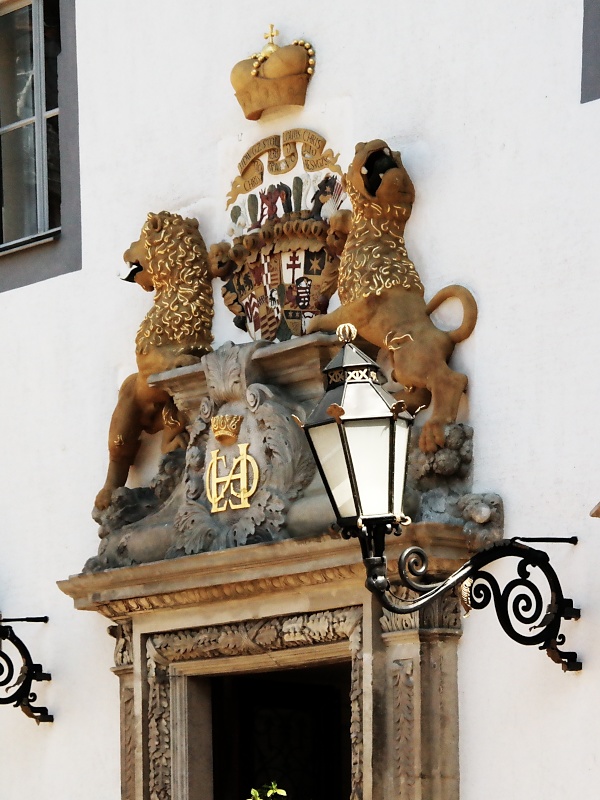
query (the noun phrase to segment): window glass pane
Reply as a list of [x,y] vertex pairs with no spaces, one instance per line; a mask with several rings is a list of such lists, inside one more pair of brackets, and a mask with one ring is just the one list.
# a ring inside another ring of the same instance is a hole
[[59,134],[59,120],[58,115],[47,119],[47,153],[48,195],[49,217],[49,228],[51,229],[60,226],[61,184],[60,177]]
[[0,16],[0,127],[31,117],[34,112],[34,84],[33,65],[32,20],[31,5]]
[[0,242],[5,243],[37,233],[35,150],[34,125],[30,124],[0,135],[0,204],[1,208],[0,225]]
[[44,0],[44,43],[46,110],[51,110],[58,107],[58,78],[57,74],[58,58],[61,49],[60,38],[59,13],[59,0]]

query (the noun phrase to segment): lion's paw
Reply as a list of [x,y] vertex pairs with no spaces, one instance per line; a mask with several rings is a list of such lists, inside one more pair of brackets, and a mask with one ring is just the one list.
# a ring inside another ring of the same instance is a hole
[[429,420],[424,425],[421,432],[419,440],[419,447],[423,453],[431,453],[436,452],[439,448],[444,446],[445,442],[445,424],[433,420]]
[[173,368],[177,368],[194,365],[200,362],[201,358],[197,356],[184,354],[177,357],[173,364]]
[[95,499],[94,508],[100,511],[105,510],[110,505],[113,491],[113,487],[104,487],[98,494]]

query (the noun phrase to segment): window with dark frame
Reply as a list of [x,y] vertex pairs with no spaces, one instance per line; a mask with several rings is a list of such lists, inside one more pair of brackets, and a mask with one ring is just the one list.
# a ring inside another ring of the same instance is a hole
[[58,72],[57,68],[60,49],[59,0],[19,0],[0,4],[0,251],[43,238],[51,238],[59,233],[61,194],[59,145]]
[[585,103],[600,99],[600,0],[584,0],[582,48],[582,69],[581,92],[581,102]]

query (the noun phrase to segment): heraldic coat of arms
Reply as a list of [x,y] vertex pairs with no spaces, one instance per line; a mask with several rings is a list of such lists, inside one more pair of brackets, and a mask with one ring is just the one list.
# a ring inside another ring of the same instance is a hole
[[[233,182],[229,198],[232,243],[223,242],[211,248],[210,254],[213,270],[224,282],[222,290],[225,304],[235,316],[235,323],[255,340],[282,341],[304,334],[309,320],[315,315],[326,312],[329,301],[337,286],[338,257],[327,245],[331,218],[339,209],[346,197],[341,180],[341,170],[331,149],[325,150],[325,139],[312,131],[305,129],[295,129],[263,139],[247,151],[239,165],[240,174]],[[267,170],[272,175],[286,177],[263,188],[264,166],[259,156],[268,155]]]

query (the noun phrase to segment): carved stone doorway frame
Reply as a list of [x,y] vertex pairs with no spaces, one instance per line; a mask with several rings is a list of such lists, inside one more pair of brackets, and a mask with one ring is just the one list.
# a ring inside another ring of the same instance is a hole
[[[459,602],[451,595],[419,613],[400,617],[383,614],[376,600],[364,589],[364,569],[354,543],[327,538],[302,542],[291,540],[74,577],[60,584],[80,608],[100,611],[115,623],[110,630],[117,637],[114,670],[120,679],[122,800],[195,800],[189,784],[210,775],[211,725],[197,725],[198,719],[209,720],[209,676],[246,670],[261,671],[339,661],[351,662],[351,696],[352,800],[459,800],[457,650],[461,629]],[[189,758],[191,737],[199,737],[205,763]],[[446,547],[444,569],[450,568],[454,553]],[[390,541],[390,561],[400,546]]]
[[[189,678],[248,672],[263,672],[286,668],[351,661],[351,712],[352,800],[362,797],[363,756],[362,739],[362,607],[348,607],[312,613],[268,618],[200,628],[189,628],[145,637],[146,656],[144,741],[147,800],[213,800],[210,695],[209,682],[193,681]],[[203,763],[196,756],[201,750]]]

